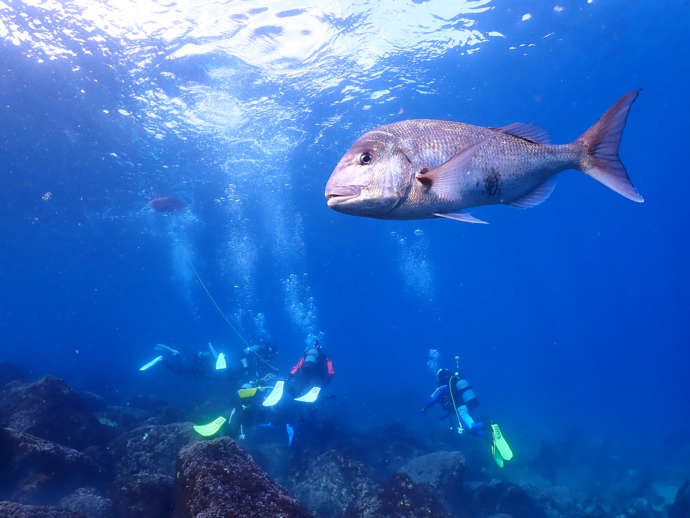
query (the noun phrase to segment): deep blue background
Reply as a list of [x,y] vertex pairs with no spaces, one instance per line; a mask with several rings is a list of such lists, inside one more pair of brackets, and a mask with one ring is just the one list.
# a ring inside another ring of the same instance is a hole
[[[446,365],[457,352],[482,401],[483,410],[497,419],[520,446],[575,426],[598,438],[621,437],[626,447],[659,447],[672,430],[690,427],[688,249],[687,98],[689,47],[684,32],[690,12],[687,2],[637,3],[621,2],[563,2],[567,16],[555,16],[551,6],[535,1],[516,12],[499,3],[493,11],[477,16],[481,27],[496,27],[508,37],[492,39],[471,56],[453,50],[421,66],[410,64],[414,53],[387,56],[366,86],[370,91],[400,86],[400,71],[415,65],[416,84],[401,85],[395,100],[362,110],[368,98],[336,106],[343,85],[311,94],[284,83],[279,102],[310,107],[295,123],[303,131],[290,150],[263,167],[261,153],[255,152],[256,169],[237,183],[257,255],[251,311],[263,312],[284,369],[300,356],[308,329],[293,324],[282,283],[290,272],[306,279],[319,314],[312,319],[336,363],[337,378],[332,387],[360,426],[394,420],[417,426],[439,426],[417,414],[434,381],[423,364],[429,347],[441,348]],[[34,374],[53,373],[90,390],[127,394],[154,390],[174,399],[181,384],[161,371],[142,377],[135,369],[152,356],[151,345],[160,342],[195,351],[211,339],[231,349],[240,345],[182,263],[171,260],[175,240],[183,244],[212,293],[230,315],[237,310],[232,274],[221,273],[233,229],[225,205],[216,203],[239,164],[225,169],[228,151],[222,141],[200,134],[154,138],[135,119],[118,116],[113,107],[138,111],[126,70],[105,67],[108,58],[77,56],[85,73],[74,73],[67,61],[36,63],[21,46],[0,42],[0,287],[0,358],[15,361]],[[363,130],[402,118],[441,118],[494,126],[525,120],[548,128],[556,144],[574,140],[627,90],[644,88],[631,113],[620,152],[645,204],[633,204],[578,172],[564,172],[549,202],[528,211],[493,206],[473,212],[492,225],[476,226],[446,221],[392,222],[354,218],[329,211],[323,197],[324,184],[338,159]],[[290,222],[299,214],[303,227],[282,261],[271,245],[273,213]],[[212,83],[204,73],[225,57],[212,56],[170,64],[181,79]],[[148,209],[145,202],[157,195],[176,195],[189,204],[184,214],[162,215]],[[411,289],[406,282],[417,269],[432,279]],[[290,177],[289,185],[259,177],[279,169]],[[249,341],[256,337],[247,317],[238,323]],[[433,95],[418,94],[417,87],[433,83]],[[538,45],[509,51],[508,46],[533,41]],[[174,220],[192,215],[194,222],[182,227]],[[322,126],[335,113],[343,117],[332,126]],[[417,261],[405,262],[405,251],[413,249]],[[531,9],[534,19],[526,23],[519,16]],[[164,86],[172,96],[176,84]]]

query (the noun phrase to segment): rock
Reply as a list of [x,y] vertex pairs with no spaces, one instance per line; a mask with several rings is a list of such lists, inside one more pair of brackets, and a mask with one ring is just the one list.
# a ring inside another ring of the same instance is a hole
[[111,518],[113,515],[113,506],[111,500],[102,496],[93,488],[78,488],[75,492],[59,501],[59,506],[82,514],[86,518]]
[[95,415],[101,424],[115,428],[125,432],[146,424],[146,421],[152,417],[151,412],[130,406],[109,405],[104,408],[97,411]]
[[194,431],[192,422],[186,422],[166,425],[155,425],[139,427],[119,437],[109,445],[108,449],[113,457],[115,470],[118,476],[122,477],[139,473],[153,473],[171,476],[175,475],[175,467],[178,453],[182,447],[201,438]]
[[9,498],[23,503],[44,504],[55,503],[60,498],[71,491],[88,483],[92,484],[104,479],[106,474],[92,459],[77,451],[37,437],[10,429],[0,429],[0,498]]
[[106,443],[115,436],[111,428],[103,425],[88,411],[81,396],[67,386],[65,382],[53,377],[45,377],[33,383],[10,382],[0,390],[0,426],[7,427],[34,435],[76,449],[82,449],[90,445]]
[[[402,425],[398,423],[394,423],[373,430],[369,433],[356,437],[353,447],[355,452],[367,451],[367,465],[372,467],[375,471],[376,476],[382,479],[386,479],[396,473],[399,469],[413,458],[423,455],[429,451],[421,444],[419,436],[412,433]],[[381,437],[385,437],[385,441],[381,441]]]
[[288,495],[285,489],[264,473],[247,453],[228,437],[222,437],[211,441],[194,443],[183,448],[179,455],[177,466],[178,478],[175,501],[175,518],[305,518],[310,516],[309,512],[300,504]]
[[132,397],[129,401],[129,405],[133,407],[145,410],[153,411],[157,413],[163,409],[168,406],[167,402],[161,399],[156,396],[149,394],[139,394]]
[[288,477],[296,483],[289,485],[292,494],[309,509],[318,516],[324,518],[336,518],[341,516],[348,507],[351,514],[361,513],[369,505],[369,501],[376,496],[376,486],[368,470],[362,463],[335,450],[329,450],[316,457],[303,469]]
[[1,387],[10,382],[15,381],[22,381],[25,379],[25,375],[14,365],[10,362],[2,361],[0,364],[0,387]]
[[102,410],[106,408],[107,404],[105,398],[98,394],[88,391],[78,391],[80,392],[75,392],[80,399],[83,405],[83,408],[89,411],[94,412]]
[[393,476],[378,489],[375,499],[368,501],[366,507],[357,511],[349,507],[342,518],[449,518],[448,514],[442,505],[431,491],[422,485],[415,484],[408,475],[400,473]]
[[669,509],[668,518],[690,518],[690,483],[685,482],[685,484],[678,489],[674,502]]
[[468,514],[472,516],[486,516],[498,513],[507,513],[513,518],[546,518],[547,514],[534,498],[521,487],[511,483],[495,480],[488,483],[479,483],[465,484],[462,496],[462,504]]
[[56,507],[23,505],[14,502],[0,501],[0,517],[5,518],[85,518],[84,515],[69,510]]
[[152,518],[169,518],[173,508],[174,478],[168,475],[144,473],[119,478],[113,483],[111,492],[115,515],[121,518],[137,518],[141,517]]
[[407,474],[414,483],[424,486],[435,494],[438,499],[449,509],[461,509],[461,491],[464,481],[466,468],[465,457],[461,452],[453,451],[440,451],[414,458],[400,468],[399,473]]

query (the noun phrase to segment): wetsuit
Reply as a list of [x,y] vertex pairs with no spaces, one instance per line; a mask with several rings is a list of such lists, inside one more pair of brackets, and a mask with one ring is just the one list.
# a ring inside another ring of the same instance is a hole
[[[429,398],[423,410],[425,410],[439,403],[448,413],[447,415],[457,412],[458,417],[465,428],[471,431],[475,431],[483,426],[483,424],[475,421],[469,413],[469,410],[477,407],[479,402],[477,397],[468,381],[462,378],[453,375],[448,382],[438,386]],[[450,390],[452,387],[452,395]]]
[[329,384],[335,373],[332,360],[319,349],[311,348],[306,351],[305,354],[291,370],[290,373],[294,393],[301,392],[306,389],[316,386],[323,388]]

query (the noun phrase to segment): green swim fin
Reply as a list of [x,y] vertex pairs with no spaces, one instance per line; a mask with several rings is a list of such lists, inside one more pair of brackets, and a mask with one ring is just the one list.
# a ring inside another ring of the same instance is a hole
[[204,437],[210,437],[216,434],[225,423],[228,420],[224,417],[220,416],[208,424],[200,425],[194,425],[193,428],[195,432]]
[[210,437],[216,434],[225,423],[231,421],[237,409],[233,408],[228,419],[221,415],[211,422],[204,425],[194,425],[193,428],[195,432],[204,437]]
[[[498,424],[494,423],[491,427],[493,439],[492,450],[495,460],[497,457],[497,452],[502,461],[510,461],[513,457],[513,453],[502,433]],[[498,467],[504,467],[500,464],[497,460]]]
[[503,468],[504,466],[504,461],[501,455],[498,451],[494,444],[492,444],[491,450],[494,461],[495,461],[499,468]]

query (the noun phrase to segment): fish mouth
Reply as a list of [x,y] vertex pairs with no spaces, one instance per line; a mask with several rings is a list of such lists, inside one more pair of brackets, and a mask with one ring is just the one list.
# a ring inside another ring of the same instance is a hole
[[357,197],[361,194],[362,186],[354,185],[346,185],[344,186],[327,186],[325,196],[327,199],[327,203],[329,207],[340,204]]

